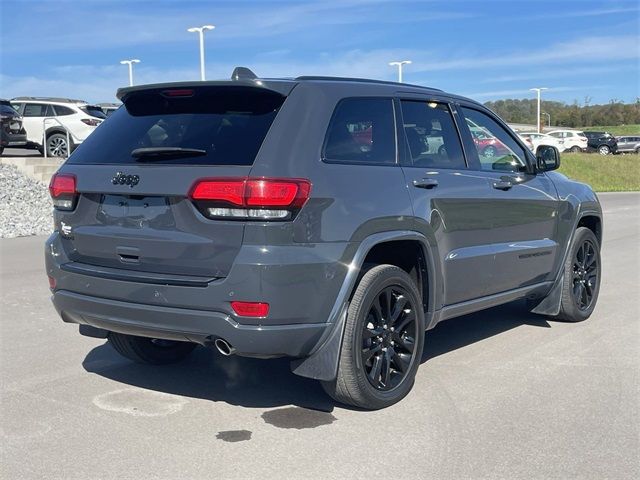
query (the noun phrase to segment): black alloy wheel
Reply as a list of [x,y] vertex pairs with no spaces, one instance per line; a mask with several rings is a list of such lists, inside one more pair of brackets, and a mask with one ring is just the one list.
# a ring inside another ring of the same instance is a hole
[[371,305],[366,319],[363,323],[362,338],[362,362],[368,380],[373,387],[379,390],[386,391],[393,389],[403,381],[411,365],[415,352],[417,332],[417,321],[414,307],[405,289],[397,284],[386,288],[377,295]]
[[597,284],[599,271],[598,258],[596,254],[596,247],[588,238],[580,245],[575,254],[573,264],[573,286],[572,290],[575,303],[580,310],[587,310],[593,301],[595,290]]

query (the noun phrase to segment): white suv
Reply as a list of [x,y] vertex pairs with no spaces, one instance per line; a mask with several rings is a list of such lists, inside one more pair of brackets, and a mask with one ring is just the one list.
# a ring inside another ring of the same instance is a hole
[[[27,133],[27,148],[35,148],[44,154],[43,141],[46,132],[47,155],[54,157],[66,157],[76,146],[84,141],[106,117],[101,109],[81,100],[41,97],[18,97],[11,100],[11,105],[23,116],[23,125]],[[67,132],[68,132],[71,145],[67,145]]]
[[532,132],[519,132],[518,135],[528,141],[532,143],[532,152],[535,153],[540,146],[552,146],[556,148],[560,151],[564,151],[564,146],[561,144],[560,139],[553,136],[542,133]]
[[548,133],[548,135],[556,138],[560,143],[558,147],[560,151],[582,152],[581,151],[587,150],[588,140],[582,131],[568,130],[555,130]]

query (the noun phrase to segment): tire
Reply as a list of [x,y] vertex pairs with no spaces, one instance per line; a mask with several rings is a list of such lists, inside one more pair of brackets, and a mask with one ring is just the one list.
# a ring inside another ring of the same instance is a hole
[[137,363],[158,365],[176,363],[188,357],[197,345],[193,343],[164,340],[159,340],[148,338],[111,332],[108,337],[108,341],[117,352],[126,358]]
[[342,403],[366,409],[380,409],[396,403],[406,396],[412,388],[417,370],[421,360],[424,341],[425,321],[421,298],[415,283],[405,271],[393,265],[378,265],[367,271],[357,285],[349,306],[339,360],[337,378],[330,382],[322,382],[322,386],[331,397]]
[[490,145],[485,148],[484,149],[482,155],[483,153],[483,156],[491,158],[495,157],[497,154],[497,149],[493,146]]
[[568,150],[573,153],[578,153],[582,151],[582,149],[578,146],[575,145]]
[[611,152],[611,150],[609,146],[605,145],[600,145],[597,150],[600,155],[609,155]]
[[4,151],[4,147],[0,147],[0,155],[2,155]]
[[640,154],[640,147],[637,147],[635,150],[635,154]]
[[67,136],[59,133],[55,133],[48,136],[46,144],[47,152],[47,156],[52,157],[67,157],[69,153],[69,145],[67,145]]
[[564,267],[564,273],[560,312],[555,319],[571,322],[578,322],[586,320],[592,313],[596,305],[599,292],[601,276],[601,268],[600,245],[595,235],[589,228],[579,227],[576,231]]

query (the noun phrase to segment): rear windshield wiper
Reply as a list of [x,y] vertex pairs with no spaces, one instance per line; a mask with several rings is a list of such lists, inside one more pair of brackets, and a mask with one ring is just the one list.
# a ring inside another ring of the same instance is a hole
[[148,147],[144,148],[140,148],[134,149],[131,153],[132,157],[149,161],[152,161],[156,159],[163,159],[169,157],[187,157],[202,156],[207,154],[206,150],[190,148],[174,147]]

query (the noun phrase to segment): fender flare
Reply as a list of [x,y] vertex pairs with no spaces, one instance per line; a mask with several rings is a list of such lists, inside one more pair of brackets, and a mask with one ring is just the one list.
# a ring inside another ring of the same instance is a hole
[[549,292],[535,308],[530,311],[533,313],[553,317],[560,313],[562,298],[562,293],[564,285],[564,266],[570,251],[571,246],[579,223],[581,219],[587,216],[595,216],[599,218],[602,224],[602,215],[598,211],[589,209],[584,211],[579,211],[574,220],[573,227],[571,231],[570,236],[567,242],[561,263],[552,287]]
[[309,356],[291,361],[291,369],[294,374],[305,377],[325,381],[330,381],[336,379],[347,313],[350,299],[366,257],[370,250],[376,245],[390,241],[407,240],[416,240],[422,245],[427,270],[426,275],[428,294],[428,309],[425,313],[426,317],[426,324],[430,325],[433,316],[432,307],[435,301],[436,289],[434,279],[436,279],[434,258],[426,237],[419,232],[407,230],[381,232],[368,236],[360,244],[351,262],[347,273],[329,316],[327,323],[333,324],[333,328],[327,328],[327,332]]

